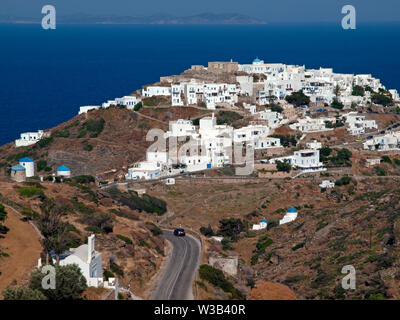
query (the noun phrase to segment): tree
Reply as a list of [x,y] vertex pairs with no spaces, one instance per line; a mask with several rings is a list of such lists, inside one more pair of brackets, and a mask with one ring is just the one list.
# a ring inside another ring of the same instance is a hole
[[142,106],[142,102],[138,102],[134,107],[134,111],[139,111],[141,109],[143,105]]
[[356,85],[353,87],[352,94],[354,96],[364,96],[365,92],[365,90],[362,86]]
[[46,254],[46,264],[50,263],[49,262],[49,252],[53,250],[55,251],[57,258],[57,264],[59,260],[59,255],[68,248],[68,227],[67,223],[61,222],[61,216],[63,212],[52,200],[46,199],[43,203],[41,207],[42,213],[38,222],[38,226],[44,238],[43,238],[41,242],[43,247]]
[[39,269],[32,272],[30,277],[29,288],[32,290],[37,290],[41,292],[47,299],[52,300],[78,300],[82,299],[82,294],[87,288],[87,284],[86,280],[81,271],[78,265],[74,264],[70,265],[62,266],[57,265],[55,268],[56,278],[56,283],[55,289],[42,289],[42,279],[47,275],[42,273]]
[[385,95],[385,94],[381,92],[382,93],[374,93],[372,96],[372,101],[374,104],[378,104],[381,105],[386,106],[394,102],[393,101],[391,97],[392,96]]
[[336,98],[334,98],[331,104],[331,107],[337,109],[343,109],[344,105]]
[[229,218],[231,219],[224,219],[220,220],[220,225],[219,230],[217,234],[230,239],[233,241],[236,241],[240,233],[247,230],[247,226],[239,219]]
[[302,90],[298,90],[300,91],[294,92],[290,95],[287,95],[285,98],[286,101],[298,107],[302,105],[308,105],[310,102],[310,98],[304,94]]
[[340,85],[339,87],[338,83],[334,89],[334,93],[337,98],[340,94]]
[[6,300],[47,300],[47,297],[40,291],[36,289],[32,289],[28,287],[17,287],[13,288],[7,287],[6,288],[2,293],[5,301]]
[[286,172],[290,172],[291,168],[291,166],[289,162],[287,160],[281,161],[278,160],[276,163],[277,169],[279,171]]
[[5,221],[5,220],[7,216],[7,210],[6,212],[5,208],[3,204],[0,204],[0,221]]
[[208,225],[208,227],[202,227],[200,228],[200,232],[207,237],[209,237],[214,236],[214,232],[211,226],[212,225]]
[[265,106],[268,107],[269,107],[272,112],[275,112],[282,113],[283,109],[281,106],[275,103],[271,103],[271,104]]

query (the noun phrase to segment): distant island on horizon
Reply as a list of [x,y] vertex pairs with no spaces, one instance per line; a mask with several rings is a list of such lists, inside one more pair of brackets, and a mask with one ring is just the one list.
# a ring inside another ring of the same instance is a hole
[[[140,24],[163,25],[259,25],[268,24],[264,20],[237,13],[226,13],[222,14],[204,13],[187,16],[176,16],[169,14],[162,13],[149,16],[132,16],[102,15],[93,15],[82,13],[69,15],[57,16],[57,23],[66,24]],[[41,23],[42,16],[34,17],[19,17],[3,15],[0,15],[0,23],[27,24],[34,23],[32,24]]]

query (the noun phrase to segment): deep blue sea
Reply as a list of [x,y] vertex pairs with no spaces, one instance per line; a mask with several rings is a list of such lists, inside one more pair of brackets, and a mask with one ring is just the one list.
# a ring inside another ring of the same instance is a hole
[[232,59],[241,63],[250,63],[256,57],[272,62],[305,65],[309,68],[333,67],[335,72],[350,73],[370,73],[379,78],[387,88],[400,88],[400,24],[357,25],[357,30],[344,30],[338,25],[277,25],[247,26],[165,26],[113,25],[57,25],[57,30],[43,30],[40,25],[0,25],[0,145],[13,140],[22,132],[52,127],[76,115],[81,105],[101,104],[105,100],[129,94],[143,85],[158,81],[160,76],[180,73],[194,64],[205,64],[209,61]]

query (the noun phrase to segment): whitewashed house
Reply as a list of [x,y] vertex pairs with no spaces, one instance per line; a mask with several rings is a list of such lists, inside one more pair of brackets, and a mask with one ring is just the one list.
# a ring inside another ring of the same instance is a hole
[[381,158],[370,158],[366,159],[366,166],[369,167],[373,166],[378,165],[381,163]]
[[63,165],[57,168],[57,176],[70,177],[71,175],[71,170],[67,167],[64,165]]
[[335,185],[335,183],[328,180],[323,180],[319,186],[321,188],[325,189],[329,188],[333,188]]
[[313,149],[303,149],[305,150],[294,151],[294,155],[282,157],[274,158],[267,161],[270,163],[275,163],[278,161],[287,161],[291,165],[296,168],[304,172],[308,172],[323,171],[327,169],[324,167],[322,162],[320,162],[320,155],[319,150]]
[[182,137],[191,136],[196,137],[197,135],[195,126],[191,120],[177,119],[179,120],[170,121],[169,124],[169,131],[166,132],[165,137],[165,138],[172,137]]
[[369,139],[365,142],[363,144],[363,148],[366,150],[375,151],[375,150],[379,151],[383,151],[400,150],[400,132],[392,132],[394,133],[390,133],[380,136],[376,136],[371,139]]
[[[60,255],[59,265],[64,266],[74,264],[78,265],[84,277],[86,278],[88,286],[93,286],[97,287],[99,283],[102,283],[103,277],[102,258],[102,254],[95,250],[95,235],[88,236],[88,243],[80,246],[77,248],[72,248]],[[56,262],[53,257],[54,264]]]
[[266,229],[267,227],[268,221],[266,219],[262,219],[259,224],[255,224],[252,226],[252,230],[259,230]]
[[81,106],[78,114],[80,115],[81,114],[86,113],[91,110],[97,110],[101,108],[101,106],[96,105],[92,105],[90,106]]
[[162,164],[159,162],[155,162],[144,161],[133,164],[133,167],[128,169],[128,173],[125,175],[125,179],[130,180],[149,180],[159,178],[161,174],[162,170]]
[[171,92],[172,92],[171,86],[162,86],[158,85],[160,86],[147,86],[142,89],[142,97],[162,96],[171,96]]
[[333,130],[332,128],[327,128],[326,125],[326,121],[332,122],[336,122],[336,118],[315,118],[305,117],[307,118],[299,119],[298,122],[290,125],[289,126],[291,129],[300,131],[305,133],[318,132]]
[[375,120],[366,120],[364,116],[359,115],[358,116],[356,112],[351,112],[342,116],[346,119],[346,124],[348,124],[348,132],[353,135],[357,135],[364,134],[366,129],[378,129],[378,126]]
[[120,105],[126,106],[128,110],[129,109],[133,109],[137,103],[141,102],[141,99],[135,96],[123,96],[125,97],[115,99],[115,104]]
[[234,143],[247,142],[253,141],[260,138],[266,138],[270,133],[270,129],[268,126],[260,125],[250,125],[248,126],[233,130],[233,141]]
[[32,177],[35,175],[35,171],[34,162],[33,160],[27,157],[26,157],[19,159],[19,164],[25,168],[26,169],[25,174],[26,172],[26,177]]
[[19,147],[32,145],[36,143],[42,138],[45,136],[44,132],[43,130],[39,130],[36,132],[28,132],[22,133],[20,134],[20,138],[15,140],[15,143],[16,147]]
[[309,149],[321,149],[322,147],[322,143],[316,140],[312,140],[311,142],[306,143],[306,147]]
[[280,219],[279,223],[280,225],[288,223],[293,221],[297,219],[298,213],[296,209],[294,208],[289,208],[286,213],[284,217],[281,219]]

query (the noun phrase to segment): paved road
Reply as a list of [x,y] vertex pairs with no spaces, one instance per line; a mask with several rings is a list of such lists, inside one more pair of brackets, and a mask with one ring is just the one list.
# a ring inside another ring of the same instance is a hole
[[200,242],[192,236],[188,235],[181,237],[174,236],[172,231],[164,230],[164,236],[173,244],[173,251],[168,265],[155,288],[150,298],[152,300],[194,300],[192,286],[199,263],[200,259]]

